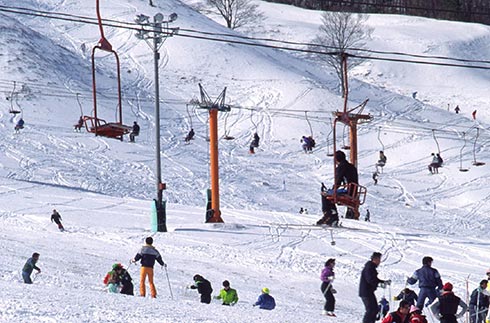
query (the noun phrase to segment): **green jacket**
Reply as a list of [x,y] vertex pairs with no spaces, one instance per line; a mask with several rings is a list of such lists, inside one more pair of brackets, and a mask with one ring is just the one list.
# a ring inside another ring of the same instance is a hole
[[234,304],[238,302],[238,297],[237,293],[235,289],[230,288],[228,291],[224,289],[221,289],[219,296],[216,297],[216,299],[222,299],[223,303],[223,305],[230,305]]

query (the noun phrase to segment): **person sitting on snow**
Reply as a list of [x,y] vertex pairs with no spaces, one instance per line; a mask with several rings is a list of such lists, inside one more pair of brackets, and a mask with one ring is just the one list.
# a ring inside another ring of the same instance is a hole
[[265,287],[263,288],[262,289],[262,293],[259,297],[257,301],[252,305],[255,306],[259,306],[260,309],[270,310],[274,309],[276,305],[275,300],[270,294],[269,296],[270,291],[269,288]]
[[223,290],[222,288],[219,295],[214,298],[220,300],[221,298],[222,302],[222,305],[234,306],[238,301],[238,296],[236,290],[230,287],[230,284],[228,280],[224,280],[222,284],[223,286]]

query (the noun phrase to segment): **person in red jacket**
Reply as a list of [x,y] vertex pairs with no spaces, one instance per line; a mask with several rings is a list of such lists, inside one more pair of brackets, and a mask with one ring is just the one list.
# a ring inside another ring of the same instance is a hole
[[157,292],[153,280],[154,273],[153,268],[156,260],[161,266],[167,267],[165,263],[164,263],[160,254],[156,248],[152,246],[153,242],[153,237],[147,237],[145,241],[146,243],[132,260],[132,262],[136,262],[141,260],[140,281],[140,295],[145,297],[146,293],[145,286],[146,277],[148,277],[150,288],[151,297],[156,299]]
[[382,323],[409,323],[409,316],[410,304],[407,300],[403,300],[399,302],[399,307],[396,312],[393,312],[387,315],[382,321]]
[[412,305],[410,309],[410,317],[409,322],[412,323],[428,323],[428,322],[425,315],[422,315],[422,311],[414,305]]

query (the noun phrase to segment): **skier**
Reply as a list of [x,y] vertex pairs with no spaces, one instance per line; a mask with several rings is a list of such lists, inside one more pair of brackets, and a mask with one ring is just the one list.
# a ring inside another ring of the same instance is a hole
[[53,209],[53,212],[51,216],[51,222],[53,222],[53,221],[58,225],[58,229],[62,232],[65,230],[61,222],[61,215],[58,213],[56,209]]
[[234,306],[238,301],[238,296],[236,290],[232,288],[230,288],[230,284],[229,281],[225,280],[222,284],[223,286],[223,290],[222,288],[219,295],[214,298],[220,300],[221,298],[222,302],[222,305]]
[[[458,297],[452,292],[454,286],[448,282],[443,285],[443,292],[429,307],[432,313],[439,319],[441,323],[458,323],[457,319],[462,317],[467,310],[468,306]],[[458,307],[461,307],[461,311],[457,314]]]
[[422,262],[423,266],[415,271],[412,276],[407,279],[407,283],[411,285],[415,284],[418,280],[420,290],[417,301],[416,308],[423,309],[426,297],[428,300],[428,304],[431,304],[438,295],[438,290],[442,290],[442,282],[441,277],[436,268],[432,268],[433,258],[428,256],[422,258]]
[[299,211],[299,214],[304,214],[304,209],[301,207]]
[[[334,189],[337,189],[337,194],[351,194],[348,190],[348,184],[353,183],[358,185],[358,175],[357,168],[346,160],[346,154],[342,151],[339,150],[335,152],[335,160],[337,165]],[[333,195],[333,189],[327,190],[322,182],[321,194],[322,196],[322,205],[323,217],[316,224],[325,224],[332,225],[336,221],[338,221],[338,212],[335,203],[328,199],[327,197]],[[342,184],[347,185],[347,188],[339,188]]]
[[249,148],[249,152],[250,154],[254,154],[255,152],[255,148],[259,147],[259,144],[260,138],[257,133],[254,133],[254,136]]
[[409,315],[410,305],[407,301],[403,300],[401,300],[398,307],[397,311],[391,313],[386,316],[382,321],[382,323],[409,323]]
[[269,288],[265,287],[263,288],[262,289],[262,293],[258,298],[257,302],[254,303],[253,306],[259,306],[260,309],[270,310],[274,309],[276,305],[275,300],[270,294],[270,292]]
[[154,270],[153,268],[156,260],[162,267],[166,267],[166,264],[164,263],[160,254],[156,248],[152,246],[153,242],[153,238],[148,236],[145,240],[145,244],[146,243],[131,261],[133,264],[141,259],[140,280],[140,296],[145,297],[146,293],[146,289],[145,285],[146,277],[148,277],[149,284],[150,288],[151,297],[156,298],[157,294],[153,279],[154,275]]
[[139,136],[140,128],[140,127],[135,120],[132,128],[132,132],[130,134],[130,142],[135,142],[135,137],[138,136]]
[[333,270],[335,265],[335,259],[330,257],[325,263],[324,268],[321,273],[320,278],[322,282],[321,286],[321,290],[325,298],[325,302],[324,309],[322,313],[324,315],[335,317],[336,316],[334,312],[335,306],[335,298],[333,294],[336,292],[333,288],[332,283],[335,277],[335,274]]
[[84,122],[83,117],[84,116],[80,116],[79,120],[78,120],[77,124],[74,125],[74,130],[78,132],[80,132]]
[[459,114],[460,110],[459,105],[457,105],[454,110],[456,114]]
[[391,280],[382,280],[378,278],[378,272],[376,269],[381,262],[381,252],[373,252],[371,259],[365,264],[363,269],[361,273],[361,278],[359,284],[359,296],[364,304],[364,306],[366,309],[362,323],[374,323],[376,320],[376,315],[378,312],[378,303],[376,300],[376,296],[374,293],[378,287],[378,285],[384,288],[386,286],[391,284]]
[[14,128],[15,131],[18,132],[22,129],[24,128],[24,123],[25,123],[23,119],[24,118],[20,118],[16,124]]
[[193,128],[191,128],[191,129],[185,138],[185,142],[187,143],[191,142],[189,141],[192,140],[195,134]]
[[489,305],[489,297],[486,290],[488,285],[488,280],[482,280],[479,285],[479,287],[474,290],[471,294],[469,305],[470,319],[470,323],[485,323],[485,317],[487,316]]
[[433,158],[431,164],[428,166],[429,170],[431,173],[432,174],[438,173],[438,168],[442,167],[443,161],[443,160],[439,153],[432,153]]
[[379,154],[379,159],[375,166],[376,166],[376,172],[378,172],[378,167],[381,167],[381,173],[387,161],[387,157],[385,156],[384,151],[380,151]]
[[134,295],[133,288],[132,279],[127,270],[126,271],[121,263],[117,263],[112,265],[112,270],[107,273],[104,279],[104,283],[108,288],[109,293],[119,293],[129,295]]
[[381,253],[377,252],[374,252],[369,260],[365,265],[361,273],[359,288],[359,295],[364,304],[365,308],[365,312],[362,323],[374,323],[378,312],[377,299],[376,301],[375,290],[377,289],[378,285],[384,288],[391,284],[391,280],[382,280],[378,278],[378,273],[376,269],[379,265],[381,261]]
[[35,269],[39,273],[41,273],[41,269],[36,266],[36,264],[39,259],[39,253],[33,253],[31,258],[28,259],[25,264],[22,270],[22,276],[25,284],[32,284],[31,275],[33,270]]
[[410,305],[415,305],[416,302],[418,298],[418,295],[412,290],[408,288],[404,288],[399,294],[399,295],[393,297],[393,300],[397,301],[400,300],[404,300],[408,301]]
[[201,295],[200,299],[201,303],[211,304],[211,295],[213,291],[212,287],[210,282],[197,273],[196,275],[194,275],[193,279],[195,283],[189,287],[192,289],[197,289],[198,293]]

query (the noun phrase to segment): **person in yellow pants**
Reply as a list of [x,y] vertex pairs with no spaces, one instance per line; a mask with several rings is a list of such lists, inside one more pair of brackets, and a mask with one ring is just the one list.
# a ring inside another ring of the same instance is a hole
[[145,240],[145,244],[132,260],[132,262],[136,262],[141,260],[140,279],[140,294],[142,297],[146,297],[146,278],[148,278],[150,289],[150,293],[152,298],[156,298],[157,294],[156,289],[154,283],[154,268],[155,261],[159,263],[162,266],[166,267],[166,265],[163,261],[161,256],[157,249],[153,245],[153,238],[148,236]]

